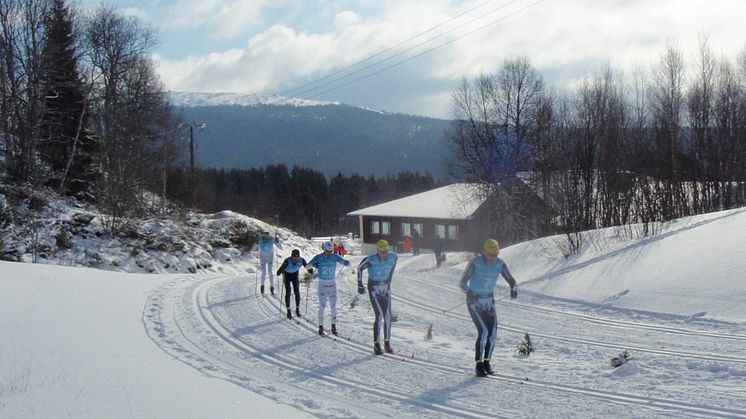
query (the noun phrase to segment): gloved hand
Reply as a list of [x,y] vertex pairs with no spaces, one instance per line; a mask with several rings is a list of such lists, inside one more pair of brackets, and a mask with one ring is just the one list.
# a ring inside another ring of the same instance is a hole
[[364,294],[366,290],[365,286],[361,285],[358,285],[358,293],[360,294]]
[[516,299],[518,294],[517,289],[517,287],[513,287],[515,288],[511,288],[510,293],[510,298],[512,299]]

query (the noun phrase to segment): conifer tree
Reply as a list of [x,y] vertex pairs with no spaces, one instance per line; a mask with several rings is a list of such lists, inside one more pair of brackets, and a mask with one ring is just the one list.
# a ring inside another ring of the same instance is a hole
[[96,162],[97,140],[88,127],[89,119],[84,86],[79,75],[72,13],[63,0],[54,0],[48,21],[48,33],[44,51],[45,109],[43,120],[43,134],[40,143],[40,153],[52,170],[48,184],[58,188],[60,192],[90,200],[94,197],[93,193],[98,172]]

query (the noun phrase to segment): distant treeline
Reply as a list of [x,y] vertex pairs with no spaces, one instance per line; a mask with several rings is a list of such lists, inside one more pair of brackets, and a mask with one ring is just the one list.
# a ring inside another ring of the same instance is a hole
[[306,168],[294,167],[290,170],[283,164],[251,169],[195,169],[193,183],[188,170],[174,168],[169,172],[168,185],[168,198],[186,203],[193,201],[195,207],[207,212],[215,212],[227,209],[242,213],[265,221],[291,228],[305,236],[358,231],[358,222],[356,218],[346,216],[347,212],[438,187],[431,174],[405,171],[393,176],[378,178],[355,175],[346,176],[339,173],[328,180],[321,172]]

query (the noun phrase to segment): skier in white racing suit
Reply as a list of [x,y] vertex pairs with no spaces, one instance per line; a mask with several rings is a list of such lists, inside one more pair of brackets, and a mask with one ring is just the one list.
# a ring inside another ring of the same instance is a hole
[[269,231],[263,231],[258,242],[252,247],[252,251],[259,250],[259,255],[261,274],[261,284],[260,291],[263,295],[265,291],[265,278],[269,276],[271,294],[275,295],[274,278],[272,274],[274,258],[274,246],[279,243],[279,239],[271,237]]
[[337,309],[336,308],[336,267],[337,263],[341,264],[345,266],[349,266],[350,262],[342,257],[333,253],[333,243],[330,241],[325,241],[322,246],[324,252],[313,257],[307,264],[311,266],[317,270],[319,282],[318,291],[319,311],[318,315],[319,329],[319,335],[324,336],[324,313],[327,302],[330,306],[331,310],[331,329],[334,336],[338,335],[338,330],[336,326]]

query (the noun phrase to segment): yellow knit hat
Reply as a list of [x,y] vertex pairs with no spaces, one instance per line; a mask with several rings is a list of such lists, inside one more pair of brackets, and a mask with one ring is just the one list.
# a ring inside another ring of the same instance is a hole
[[386,241],[387,240],[381,239],[377,241],[376,246],[377,251],[382,252],[387,252],[389,248],[388,242]]
[[484,246],[484,252],[492,255],[496,255],[499,254],[499,249],[500,251],[499,245],[497,241],[493,239],[489,239],[485,241]]

